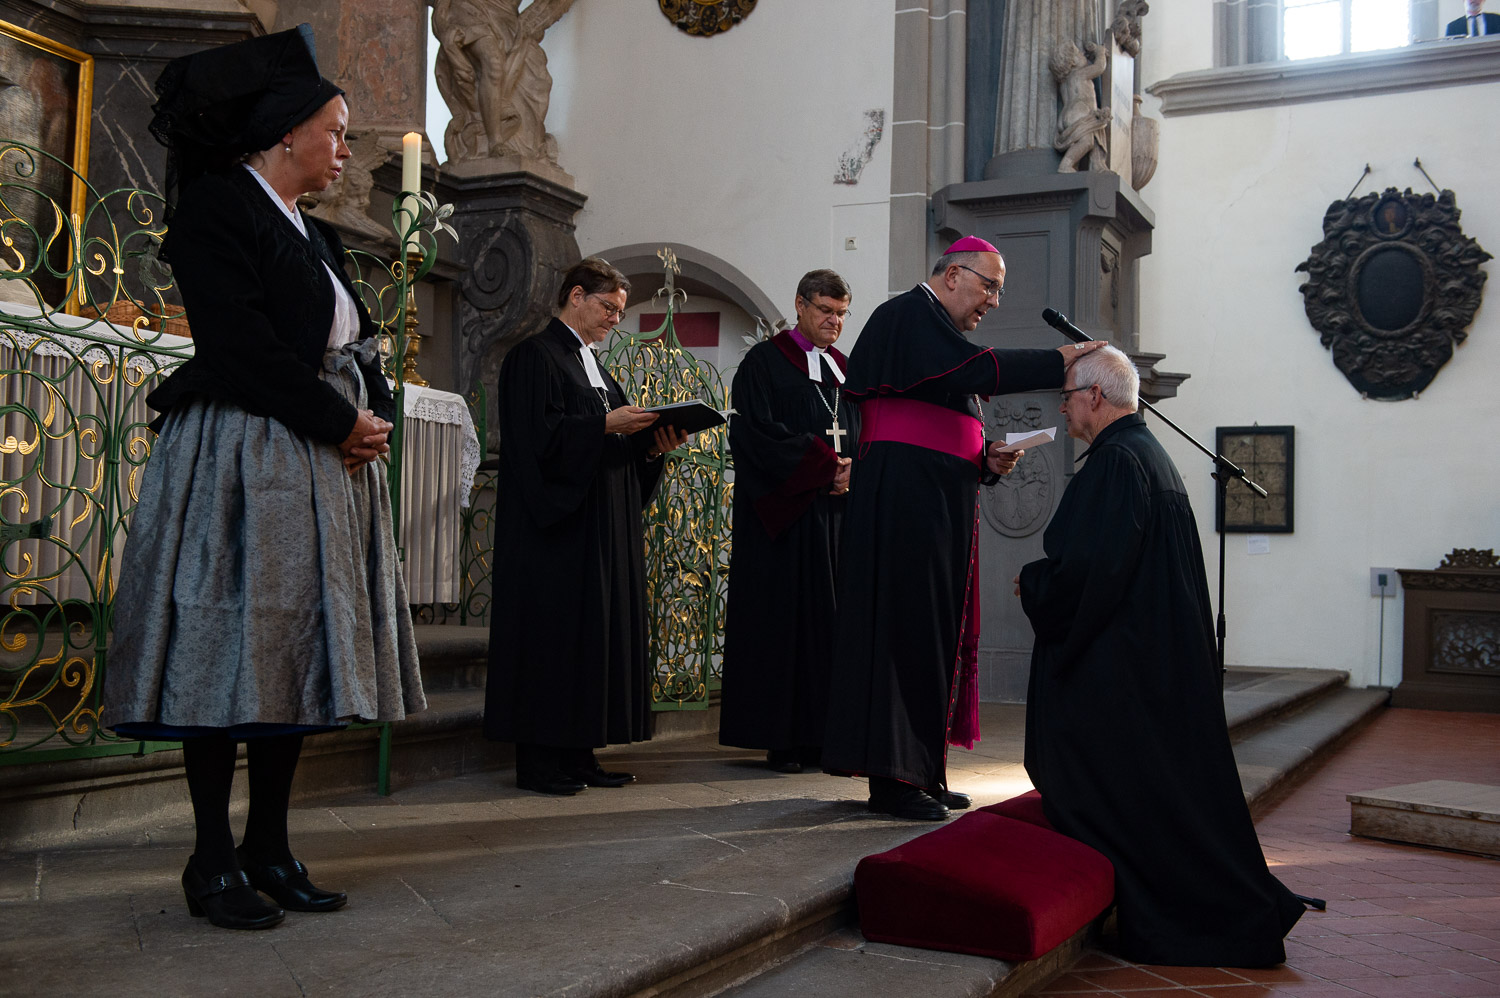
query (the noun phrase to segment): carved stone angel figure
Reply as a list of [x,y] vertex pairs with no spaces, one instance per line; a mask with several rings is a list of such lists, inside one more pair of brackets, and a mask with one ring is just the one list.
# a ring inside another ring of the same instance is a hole
[[1110,108],[1099,108],[1093,83],[1108,67],[1109,52],[1093,42],[1087,45],[1088,60],[1072,40],[1064,39],[1057,44],[1050,59],[1050,70],[1057,83],[1061,105],[1054,148],[1063,154],[1058,173],[1077,172],[1079,161],[1089,156],[1088,169],[1101,172],[1108,168],[1104,147],[1104,138],[1111,119]]
[[438,87],[453,116],[443,139],[449,160],[515,157],[557,163],[557,142],[544,128],[552,82],[541,42],[546,31],[569,10],[575,0],[535,0],[522,12],[519,0],[431,0],[433,30],[440,44],[435,71]]

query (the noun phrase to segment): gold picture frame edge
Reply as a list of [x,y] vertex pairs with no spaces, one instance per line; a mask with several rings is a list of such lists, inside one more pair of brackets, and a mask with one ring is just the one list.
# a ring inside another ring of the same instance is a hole
[[[75,231],[80,225],[85,206],[91,131],[92,97],[95,58],[89,54],[26,28],[0,19],[0,36],[6,36],[77,64],[79,70],[73,153],[71,167],[74,173],[69,209]],[[72,289],[68,290],[63,307],[66,314],[81,315],[81,307]]]

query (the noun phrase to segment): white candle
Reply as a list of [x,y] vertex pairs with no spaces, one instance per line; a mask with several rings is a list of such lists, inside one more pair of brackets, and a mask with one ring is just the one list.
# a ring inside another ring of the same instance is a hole
[[[421,174],[422,135],[414,131],[405,134],[403,138],[402,187],[403,193],[410,194],[420,192]],[[404,226],[410,226],[417,217],[418,204],[415,198],[409,196],[402,202],[405,209]],[[414,234],[407,238],[404,251],[407,256],[421,252],[420,244]]]

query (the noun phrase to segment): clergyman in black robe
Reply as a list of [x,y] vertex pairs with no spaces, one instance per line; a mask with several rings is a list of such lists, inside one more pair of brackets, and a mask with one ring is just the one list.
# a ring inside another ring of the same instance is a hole
[[838,585],[838,617],[823,760],[826,771],[870,776],[870,809],[917,820],[940,820],[969,800],[946,786],[946,751],[955,716],[960,722],[959,740],[971,745],[977,736],[977,503],[982,474],[1010,471],[1016,455],[1001,456],[984,438],[978,397],[1061,386],[1066,364],[1090,349],[992,350],[965,338],[1003,293],[1005,265],[993,245],[966,236],[939,259],[930,280],[876,307],[851,352],[844,397],[859,402],[862,420],[845,517]]
[[1179,473],[1136,410],[1138,378],[1127,356],[1111,348],[1090,355],[1071,369],[1062,407],[1070,434],[1091,444],[1044,535],[1045,558],[1024,566],[1017,580],[1019,596],[1036,633],[1027,706],[1025,765],[1054,828],[1101,851],[1115,865],[1120,953],[1130,960],[1149,964],[1260,967],[1284,961],[1283,938],[1304,907],[1268,870],[1246,805],[1226,726],[1207,584],[1197,526]]
[[832,656],[839,535],[858,420],[857,407],[843,401],[842,385],[848,359],[833,346],[841,332],[851,296],[845,282],[832,270],[815,270],[804,276],[796,291],[797,326],[750,348],[733,380],[729,438],[735,475],[733,529],[724,643],[723,692],[719,739],[722,744],[767,750],[768,766],[791,774],[819,763],[828,706],[828,674]]
[[493,595],[484,730],[488,739],[517,742],[517,786],[551,794],[574,794],[589,786],[620,786],[634,779],[630,774],[602,770],[593,749],[650,737],[647,610],[642,517],[661,479],[664,454],[687,439],[664,429],[643,433],[658,417],[634,406],[585,343],[601,342],[625,307],[629,284],[621,273],[593,257],[575,265],[563,279],[559,315],[540,333],[512,348],[501,367],[497,395],[501,441],[496,518]]

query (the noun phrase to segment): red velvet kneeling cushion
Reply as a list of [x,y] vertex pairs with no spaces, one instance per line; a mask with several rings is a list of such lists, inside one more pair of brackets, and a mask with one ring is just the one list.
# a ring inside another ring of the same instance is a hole
[[862,934],[872,941],[974,954],[1011,961],[1032,960],[1064,942],[1112,903],[1114,885],[1113,868],[1107,859],[1090,847],[1052,831],[1006,817],[977,811],[894,849],[861,859],[854,876]]
[[996,804],[978,808],[978,811],[1007,817],[1026,822],[1048,830],[1053,830],[1043,811],[1041,795],[1036,789]]

